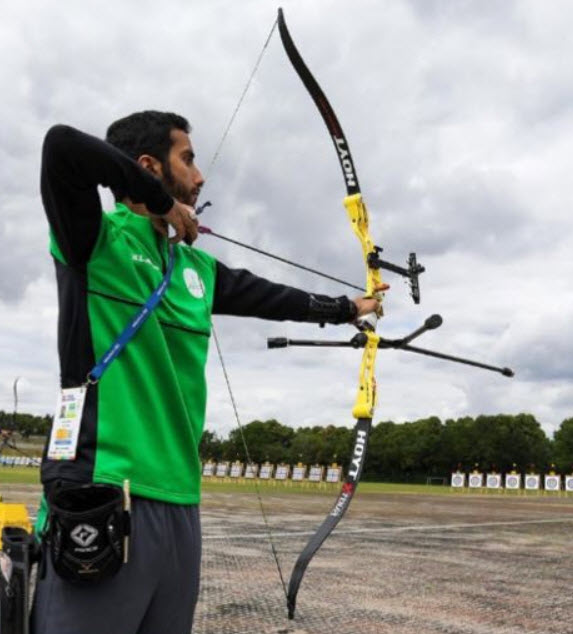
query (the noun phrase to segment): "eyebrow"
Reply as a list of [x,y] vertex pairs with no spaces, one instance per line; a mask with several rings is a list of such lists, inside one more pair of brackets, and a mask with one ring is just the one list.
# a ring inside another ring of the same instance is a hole
[[189,148],[185,148],[181,153],[181,156],[187,156],[193,160],[195,159],[195,153],[191,150]]

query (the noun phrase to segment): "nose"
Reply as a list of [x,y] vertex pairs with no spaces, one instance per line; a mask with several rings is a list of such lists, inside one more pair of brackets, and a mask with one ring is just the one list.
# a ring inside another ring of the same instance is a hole
[[196,187],[202,187],[205,181],[205,180],[201,171],[198,167],[195,166],[195,168],[193,176],[194,183]]

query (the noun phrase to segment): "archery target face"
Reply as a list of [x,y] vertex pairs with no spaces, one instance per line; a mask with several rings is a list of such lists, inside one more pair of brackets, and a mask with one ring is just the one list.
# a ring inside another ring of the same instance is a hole
[[472,488],[478,488],[482,487],[483,483],[483,478],[482,474],[470,474],[469,479],[469,487]]
[[538,490],[540,485],[540,479],[539,475],[527,475],[525,481],[525,488],[528,490]]
[[506,475],[506,485],[505,485],[507,489],[513,489],[511,490],[519,489],[520,485],[520,481],[521,479],[519,475],[515,475],[511,474],[510,475]]
[[560,487],[560,476],[556,475],[549,475],[545,477],[545,490],[550,491],[559,491]]

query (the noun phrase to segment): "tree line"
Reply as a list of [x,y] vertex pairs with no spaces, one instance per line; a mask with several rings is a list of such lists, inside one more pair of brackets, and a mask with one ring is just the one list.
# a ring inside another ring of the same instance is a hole
[[[379,422],[373,426],[363,477],[368,480],[425,481],[425,477],[447,477],[455,468],[507,471],[514,468],[524,473],[533,468],[541,472],[547,471],[553,463],[561,473],[573,473],[573,418],[564,419],[552,439],[547,437],[540,424],[533,415],[524,413],[516,415],[504,415],[465,417],[442,421],[437,416],[399,424],[389,421]],[[292,428],[273,420],[262,421],[254,420],[242,428],[251,461],[294,464],[348,464],[352,449],[353,429],[338,426]],[[211,431],[205,431],[200,446],[200,455],[203,460],[249,461],[239,429],[234,429],[226,439]],[[51,415],[38,416],[22,413],[14,415],[0,410],[0,429],[19,432],[23,437],[47,435],[52,421]]]
[[43,416],[39,416],[23,413],[13,413],[0,410],[0,429],[7,432],[14,431],[18,433],[25,438],[32,436],[47,436],[53,419],[52,415],[47,414]]
[[[465,417],[441,421],[437,416],[399,424],[389,421],[380,422],[373,426],[363,478],[372,481],[424,481],[428,477],[446,477],[455,469],[471,470],[475,468],[486,471],[507,472],[514,468],[522,473],[534,469],[543,473],[553,466],[562,473],[573,473],[573,418],[564,420],[551,440],[547,437],[540,424],[532,414],[504,415]],[[353,430],[345,427],[328,426],[293,429],[274,420],[252,422],[242,427],[251,462],[265,462],[295,464],[348,464],[352,450]],[[202,460],[229,461],[248,461],[240,430],[236,428],[225,439],[210,430],[203,434],[200,450]]]

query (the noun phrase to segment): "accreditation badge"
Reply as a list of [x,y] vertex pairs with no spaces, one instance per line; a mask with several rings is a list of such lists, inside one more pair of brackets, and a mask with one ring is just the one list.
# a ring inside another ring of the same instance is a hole
[[59,391],[53,426],[51,432],[47,455],[47,459],[58,460],[75,460],[80,428],[87,389],[84,385],[80,387],[63,389]]

